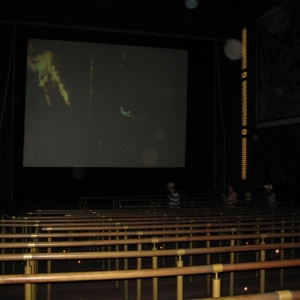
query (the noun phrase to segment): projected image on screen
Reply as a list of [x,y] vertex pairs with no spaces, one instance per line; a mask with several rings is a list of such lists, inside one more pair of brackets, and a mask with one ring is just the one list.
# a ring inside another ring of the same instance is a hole
[[183,50],[116,45],[30,39],[28,43],[24,142],[23,167],[131,167],[135,168],[156,167],[185,167],[187,75],[187,51]]

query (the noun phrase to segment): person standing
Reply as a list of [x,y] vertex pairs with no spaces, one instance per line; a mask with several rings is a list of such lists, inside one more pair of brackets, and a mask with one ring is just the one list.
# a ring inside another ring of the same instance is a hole
[[273,191],[273,186],[271,184],[268,184],[264,185],[264,186],[266,193],[267,191],[268,206],[271,207],[276,208],[277,206],[276,195]]
[[175,184],[173,182],[169,182],[167,185],[167,188],[170,194],[168,195],[169,201],[169,207],[172,208],[180,208],[180,196],[179,192],[175,189]]
[[228,186],[228,190],[227,197],[224,192],[223,195],[224,202],[228,205],[226,206],[232,208],[236,206],[237,202],[237,194],[235,190],[233,185],[231,184],[229,184]]

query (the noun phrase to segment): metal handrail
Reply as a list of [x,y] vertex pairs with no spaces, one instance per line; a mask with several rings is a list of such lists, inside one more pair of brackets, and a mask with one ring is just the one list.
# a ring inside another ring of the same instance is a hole
[[[134,250],[132,251],[91,252],[76,252],[70,253],[66,252],[60,253],[32,253],[0,254],[0,261],[6,261],[47,260],[70,260],[99,259],[120,258],[153,257],[154,253],[153,250],[144,250],[140,251]],[[155,257],[176,256],[194,255],[213,254],[224,253],[247,252],[264,250],[289,249],[295,249],[300,247],[300,243],[280,243],[278,244],[264,244],[256,245],[230,246],[216,247],[202,248],[180,249],[176,249],[160,250],[155,253]],[[152,244],[156,245],[162,242],[165,239],[152,239]],[[35,243],[30,246],[36,249]]]
[[289,260],[277,261],[255,262],[227,264],[222,264],[202,266],[185,267],[177,268],[178,267],[168,268],[147,269],[141,270],[127,270],[92,272],[72,272],[44,274],[33,274],[27,275],[23,274],[13,275],[4,275],[0,276],[0,284],[19,284],[34,283],[57,282],[87,281],[96,280],[132,279],[135,278],[163,277],[167,276],[188,275],[195,274],[193,275],[216,273],[216,269],[218,269],[217,273],[225,272],[242,271],[265,269],[269,269],[300,266],[300,259],[293,259]]

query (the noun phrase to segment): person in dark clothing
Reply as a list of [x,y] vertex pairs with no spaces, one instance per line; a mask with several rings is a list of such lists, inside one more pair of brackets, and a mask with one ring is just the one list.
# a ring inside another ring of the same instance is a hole
[[180,208],[180,194],[178,192],[175,188],[175,184],[173,182],[169,182],[167,185],[168,190],[170,194],[168,195],[169,201],[169,207],[172,208]]

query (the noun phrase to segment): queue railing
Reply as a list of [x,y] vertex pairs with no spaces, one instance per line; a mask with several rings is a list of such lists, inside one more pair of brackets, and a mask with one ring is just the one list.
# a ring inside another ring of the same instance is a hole
[[[4,275],[0,276],[0,284],[10,284],[25,283],[25,300],[29,300],[36,299],[36,294],[35,283],[48,282],[53,282],[99,280],[140,278],[153,277],[153,299],[158,299],[158,282],[157,277],[166,276],[177,276],[177,300],[183,300],[183,289],[184,291],[182,276],[193,274],[207,274],[212,273],[215,275],[213,281],[213,297],[220,297],[220,281],[218,274],[224,272],[231,272],[255,270],[260,270],[260,292],[264,294],[265,274],[265,270],[271,268],[279,268],[300,266],[300,259],[295,259],[276,261],[264,261],[266,249],[275,249],[278,247],[285,249],[299,247],[299,243],[288,243],[277,245],[267,245],[263,243],[261,245],[232,247],[218,247],[207,249],[183,249],[165,250],[157,251],[156,244],[159,242],[153,238],[152,242],[153,246],[151,251],[125,251],[117,253],[113,252],[107,253],[96,252],[92,253],[50,253],[13,254],[1,255],[0,259],[6,261],[24,260],[27,262],[25,268],[25,275]],[[134,270],[100,271],[102,272],[85,272],[36,274],[36,261],[47,260],[97,259],[110,258],[115,258],[115,256],[124,258],[135,257],[152,257],[152,269]],[[238,251],[255,251],[258,250],[261,252],[261,262],[234,263],[226,264],[215,264],[204,266],[183,267],[183,256],[192,254],[224,252],[234,253]],[[158,268],[157,259],[160,256],[178,256],[176,268]]]
[[[64,235],[64,239],[67,235],[69,239],[73,237],[77,234],[82,237],[87,233],[75,233],[73,232],[77,230],[84,231],[91,231],[98,230],[102,231],[98,237],[108,236],[108,233],[112,237],[121,237],[125,238],[126,237],[125,241],[126,245],[131,244],[132,240],[127,237],[137,234],[129,231],[134,229],[134,227],[127,226],[126,228],[120,228],[116,225],[111,224],[107,228],[103,227],[90,227],[90,226],[77,228],[72,226],[70,228],[66,227],[59,227],[53,226],[51,229],[46,227],[41,229],[49,232],[60,231],[64,230],[69,233]],[[216,231],[213,231],[207,228],[201,231],[195,232],[193,228],[198,224],[187,223],[189,224],[182,224],[182,228],[190,228],[184,232],[181,228],[181,224],[172,225],[173,230],[170,232],[166,231],[166,226],[164,226],[163,230],[162,235],[165,236],[169,234],[176,234],[175,239],[172,240],[173,243],[183,242],[182,238],[183,238],[186,243],[191,243],[193,238],[200,238],[194,234],[205,234],[207,235],[201,238],[206,238],[206,243],[209,239],[209,242],[215,239],[222,240],[230,239],[231,245],[232,246],[236,244],[232,244],[232,240],[236,240],[232,236],[228,237],[229,236],[214,236],[210,234],[216,234]],[[289,230],[294,231],[290,234],[292,235],[280,236],[281,242],[284,241],[284,238],[294,238],[298,236],[295,233],[295,229],[297,232],[298,228],[294,226],[290,227],[286,226],[286,222],[279,222],[279,228],[275,227],[275,224],[271,224],[274,226],[271,228],[270,227],[264,228],[260,226],[263,224],[257,224],[257,219],[254,227],[250,228],[244,227],[246,228],[241,228],[241,223],[238,224],[238,229],[230,228],[226,227],[231,223],[221,222],[222,228],[217,229],[218,234],[224,234],[229,231],[232,235],[238,232],[245,232],[249,231],[249,232],[253,231],[258,232],[270,231],[272,228],[272,232],[279,230],[281,234],[284,234],[284,230]],[[139,231],[139,237],[146,235],[154,235],[156,236],[160,234],[158,229],[162,229],[157,224],[154,232],[150,232],[149,230],[144,232]],[[35,239],[35,243],[31,243],[31,245],[36,252],[37,246],[37,239],[46,237],[46,234],[41,234],[35,233],[30,237]],[[36,257],[37,253],[33,252],[32,254],[25,254],[27,258]],[[279,238],[279,236],[272,236],[264,234],[264,239],[269,238]],[[47,249],[51,249],[51,241],[48,236],[48,243],[46,243]],[[155,241],[158,242],[166,243],[166,240],[156,238]],[[100,246],[96,240],[91,243],[95,246]],[[118,244],[120,240],[114,240],[112,241],[114,244]],[[187,240],[187,236],[185,237],[180,237],[180,234],[189,235]],[[40,227],[35,223],[33,228],[37,229]],[[209,244],[205,244],[208,246],[210,252],[213,251]],[[221,253],[224,252],[225,247],[221,247]],[[54,237],[56,235],[51,232],[50,236]],[[12,236],[16,239],[18,235],[14,234]],[[207,253],[207,259],[212,254]],[[110,232],[103,232],[103,230],[110,230]],[[243,238],[239,236],[237,240],[241,240]],[[246,235],[248,240],[251,235]],[[9,238],[9,233],[5,238]],[[126,232],[119,231],[121,230],[126,230]],[[111,232],[111,230],[115,230],[115,232]],[[290,222],[296,222],[294,220]],[[220,227],[220,221],[218,225]],[[174,225],[176,230],[174,231]],[[293,242],[292,245],[296,245]],[[234,249],[237,249],[236,245]],[[232,259],[230,263],[233,263]],[[58,233],[56,237],[60,234]],[[257,249],[256,253],[259,251]],[[47,255],[52,255],[51,253]],[[293,214],[293,218],[295,217]],[[25,236],[21,234],[23,237]],[[171,242],[171,240],[168,241]]]

